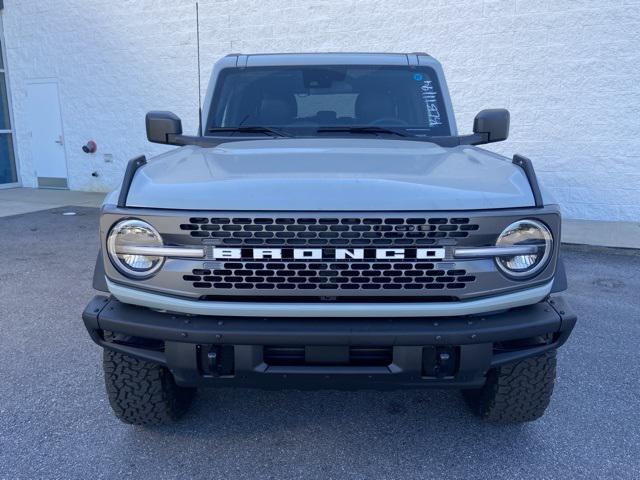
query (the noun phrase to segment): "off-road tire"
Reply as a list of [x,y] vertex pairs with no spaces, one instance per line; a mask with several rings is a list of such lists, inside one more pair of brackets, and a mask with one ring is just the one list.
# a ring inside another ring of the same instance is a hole
[[111,407],[118,419],[127,424],[140,425],[158,425],[168,423],[178,419],[187,412],[195,393],[195,389],[179,387],[168,369],[159,365],[120,353],[105,349],[103,353],[103,366],[106,389]]
[[486,384],[481,389],[467,390],[463,391],[464,398],[475,414],[488,421],[500,423],[518,423],[534,421],[543,415],[549,403],[553,391],[556,374],[556,351],[552,350],[541,355],[503,366],[489,371]]

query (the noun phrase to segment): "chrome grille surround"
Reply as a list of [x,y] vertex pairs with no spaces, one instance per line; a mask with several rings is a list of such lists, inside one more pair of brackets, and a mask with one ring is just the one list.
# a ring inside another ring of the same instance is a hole
[[[112,225],[122,218],[140,218],[154,225],[168,246],[205,246],[205,259],[168,258],[162,270],[155,277],[141,281],[132,281],[120,275],[106,258],[104,271],[111,280],[134,287],[176,296],[193,298],[266,297],[386,297],[437,298],[467,299],[509,292],[548,282],[553,276],[557,254],[555,246],[550,262],[536,278],[520,281],[507,278],[499,272],[493,259],[453,259],[452,252],[454,246],[469,247],[493,246],[497,237],[507,225],[521,218],[536,218],[548,225],[555,237],[559,237],[560,218],[556,207],[494,211],[454,212],[213,212],[154,210],[106,206],[101,221],[101,234],[103,241]],[[399,248],[407,250],[423,248],[443,248],[446,253],[443,260],[418,260],[409,258],[398,260],[356,259],[334,260],[331,253],[336,248],[362,249]],[[244,256],[245,249],[270,247],[286,249],[319,248],[328,253],[322,260],[267,259],[257,260]],[[213,248],[242,248],[244,258],[224,260],[213,258]]]

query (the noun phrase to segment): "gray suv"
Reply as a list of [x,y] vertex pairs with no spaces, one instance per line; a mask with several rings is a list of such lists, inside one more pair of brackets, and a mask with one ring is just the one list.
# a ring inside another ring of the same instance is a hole
[[530,160],[516,154],[511,160],[475,146],[507,139],[510,113],[503,109],[483,110],[476,116],[471,134],[459,135],[441,64],[427,54],[339,54],[230,55],[215,63],[196,136],[184,135],[180,119],[170,112],[150,112],[145,119],[150,142],[179,146],[148,161],[144,156],[129,161],[121,187],[105,198],[100,221],[100,253],[95,267],[94,287],[104,293],[91,300],[82,317],[92,339],[104,349],[104,372],[109,401],[117,417],[130,424],[158,424],[184,415],[198,387],[323,388],[459,388],[473,411],[486,420],[521,423],[539,418],[548,406],[555,380],[556,349],[566,341],[577,319],[558,293],[567,287],[560,251],[560,213],[558,205],[539,186]]

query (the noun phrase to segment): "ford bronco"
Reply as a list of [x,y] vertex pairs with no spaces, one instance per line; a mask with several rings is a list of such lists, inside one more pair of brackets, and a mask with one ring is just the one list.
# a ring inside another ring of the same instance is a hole
[[94,287],[104,293],[90,301],[82,316],[92,339],[103,348],[106,391],[116,417],[129,424],[159,424],[184,415],[198,387],[320,388],[459,388],[472,410],[485,420],[522,423],[540,418],[550,402],[556,374],[556,351],[568,338],[577,319],[558,293],[567,288],[560,252],[560,208],[539,185],[530,159],[517,155],[510,159],[475,146],[507,139],[510,113],[503,109],[483,110],[475,117],[472,134],[459,135],[441,64],[427,54],[324,54],[228,55],[214,65],[197,135],[183,134],[180,118],[169,112],[149,112],[145,120],[150,142],[179,146],[151,159],[139,156],[128,163],[121,186],[105,198],[100,221],[100,251],[95,268]]

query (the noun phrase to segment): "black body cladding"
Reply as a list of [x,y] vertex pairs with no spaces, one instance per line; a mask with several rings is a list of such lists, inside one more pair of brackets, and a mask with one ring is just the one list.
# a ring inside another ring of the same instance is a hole
[[135,158],[129,161],[126,168],[118,199],[118,204],[116,205],[120,208],[126,208],[127,199],[132,182],[136,172],[140,167],[146,164],[146,158],[144,155]]
[[535,203],[535,207],[542,208],[544,204],[541,192],[533,165],[530,159],[521,155],[516,154],[513,158],[513,163],[521,167],[524,171],[531,188]]

